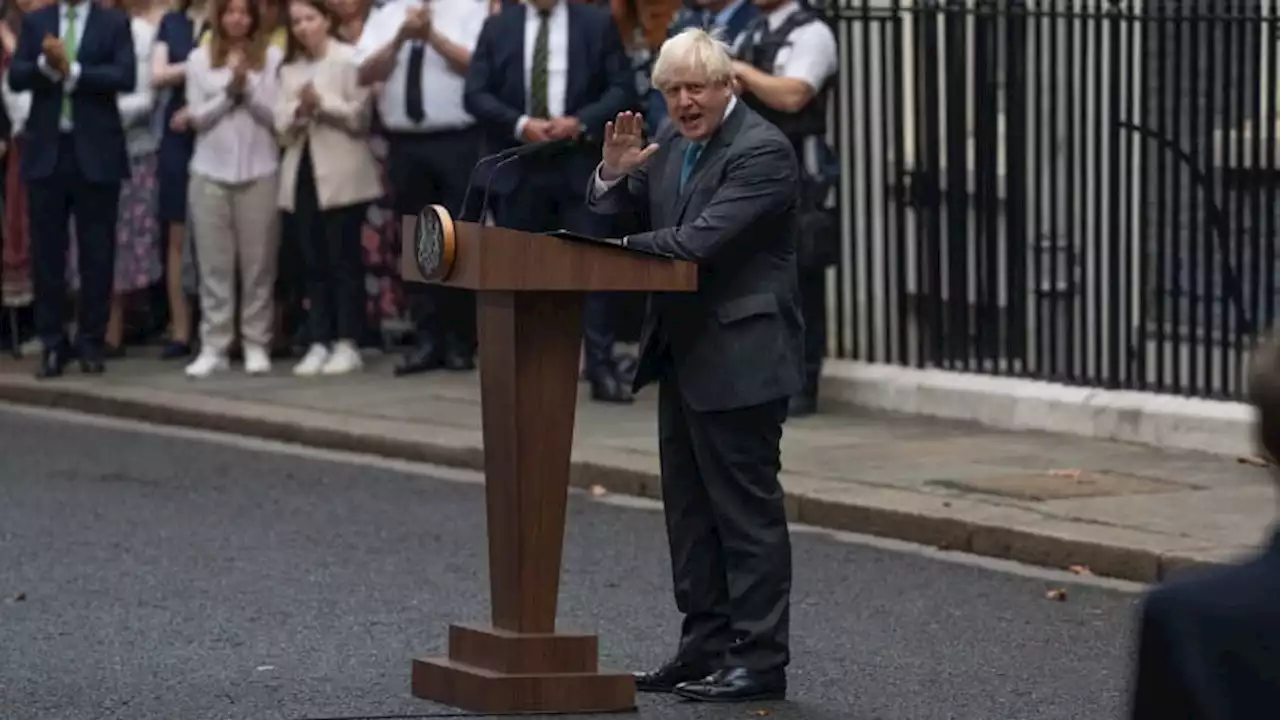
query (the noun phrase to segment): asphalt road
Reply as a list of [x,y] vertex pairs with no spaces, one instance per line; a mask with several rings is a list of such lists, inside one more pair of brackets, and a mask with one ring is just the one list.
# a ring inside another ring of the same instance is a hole
[[[447,714],[454,711],[412,698],[407,688],[410,657],[441,653],[448,622],[487,619],[483,493],[478,484],[440,480],[373,462],[329,460],[211,441],[0,411],[0,716],[8,720],[258,720]],[[790,701],[756,706],[706,706],[642,696],[639,716],[675,720],[770,717],[780,720],[1098,720],[1122,715],[1135,594],[1089,585],[1070,585],[1065,603],[1044,597],[1063,582],[797,532],[794,542],[796,577]],[[652,510],[615,506],[579,494],[571,499],[560,616],[563,627],[601,633],[602,663],[615,668],[646,667],[663,659],[677,636],[661,516]]]

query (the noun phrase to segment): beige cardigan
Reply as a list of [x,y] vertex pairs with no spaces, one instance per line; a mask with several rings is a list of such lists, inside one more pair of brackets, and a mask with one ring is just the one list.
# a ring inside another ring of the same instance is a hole
[[[371,89],[359,86],[351,45],[331,39],[324,57],[317,60],[299,59],[281,66],[278,99],[275,110],[275,124],[285,149],[280,168],[278,206],[289,213],[294,210],[299,165],[304,140],[309,140],[319,206],[324,210],[371,201],[381,196],[383,192],[378,165],[370,147],[368,135],[372,114]],[[309,79],[321,98],[318,114],[310,120],[295,119],[300,90]]]

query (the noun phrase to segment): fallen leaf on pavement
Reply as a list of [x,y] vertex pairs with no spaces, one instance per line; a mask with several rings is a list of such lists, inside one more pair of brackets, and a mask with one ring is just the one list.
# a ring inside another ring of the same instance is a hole
[[607,490],[603,486],[599,485],[592,485],[590,488],[590,494],[594,497],[601,497],[607,494]]
[[11,603],[24,602],[27,598],[25,592],[20,592],[8,598],[6,598],[6,602]]
[[752,716],[753,715],[762,717],[771,715],[771,711],[764,709],[756,710],[751,711]]
[[1067,590],[1060,588],[1056,589],[1052,589],[1046,593],[1046,598],[1052,600],[1062,602],[1067,599]]
[[1086,576],[1092,576],[1093,574],[1089,567],[1084,565],[1072,565],[1067,569],[1071,572],[1077,575]]
[[1255,456],[1243,456],[1236,458],[1238,462],[1259,467],[1270,467],[1272,464],[1263,458]]
[[1079,469],[1052,469],[1047,473],[1051,476],[1056,477],[1061,477],[1078,478],[1083,471]]

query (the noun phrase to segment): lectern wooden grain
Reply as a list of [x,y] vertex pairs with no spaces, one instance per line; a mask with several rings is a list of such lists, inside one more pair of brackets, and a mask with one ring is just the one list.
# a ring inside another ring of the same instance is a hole
[[597,243],[581,242],[452,220],[444,207],[433,206],[402,220],[403,238],[402,275],[409,282],[442,284],[476,290],[491,594],[491,627],[455,624],[450,627],[448,657],[413,660],[412,691],[415,696],[471,711],[488,713],[617,711],[635,708],[635,686],[631,675],[598,668],[596,636],[556,633],[557,605],[577,393],[583,293],[594,291],[690,291],[697,288],[696,265]]

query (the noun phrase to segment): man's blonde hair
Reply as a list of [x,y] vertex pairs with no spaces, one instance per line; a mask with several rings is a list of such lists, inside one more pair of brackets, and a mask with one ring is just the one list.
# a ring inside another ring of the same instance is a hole
[[683,71],[691,71],[704,74],[707,84],[728,83],[732,81],[733,72],[732,59],[727,45],[715,35],[699,28],[688,28],[664,42],[654,63],[651,78],[651,84],[661,92],[670,86],[673,76]]

